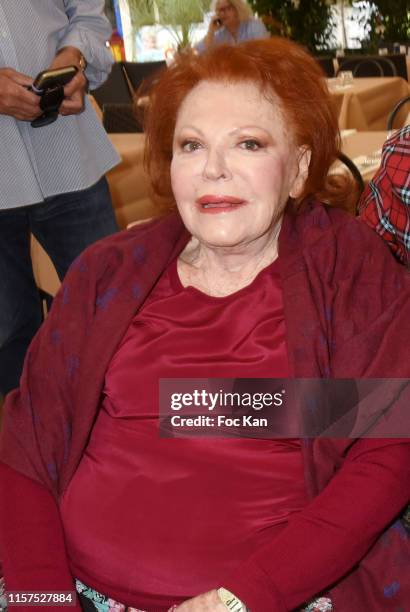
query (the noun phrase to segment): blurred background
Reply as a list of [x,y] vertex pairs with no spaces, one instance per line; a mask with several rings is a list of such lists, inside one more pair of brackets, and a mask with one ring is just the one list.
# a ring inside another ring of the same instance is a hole
[[[300,43],[316,54],[370,54],[399,52],[400,47],[408,47],[410,36],[410,6],[407,0],[249,0],[251,8],[263,21],[272,34],[286,36]],[[189,44],[193,45],[205,35],[210,18],[209,1],[202,0],[106,0],[106,12],[116,32],[112,41],[115,51],[121,37],[124,45],[124,60],[142,62],[164,60],[173,49]]]

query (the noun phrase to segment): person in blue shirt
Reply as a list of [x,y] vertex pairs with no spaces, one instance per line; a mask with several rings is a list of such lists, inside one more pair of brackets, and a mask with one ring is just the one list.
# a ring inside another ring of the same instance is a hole
[[269,34],[261,20],[254,18],[251,9],[245,0],[214,0],[211,4],[211,10],[215,13],[210,23],[208,31],[203,40],[196,45],[197,52],[201,53],[215,44],[220,44],[224,43],[233,44],[252,39],[268,38]]
[[[10,2],[0,2],[0,129],[2,146],[0,150],[1,181],[0,186],[0,397],[18,385],[26,350],[41,322],[41,306],[33,274],[30,253],[30,233],[34,234],[50,256],[61,280],[71,263],[87,245],[117,230],[105,173],[119,162],[119,158],[86,96],[87,87],[96,88],[108,77],[114,59],[105,44],[111,33],[111,26],[104,16],[104,0],[19,0]],[[38,97],[28,89],[38,73],[46,69],[60,68],[69,65],[77,65],[78,73],[65,88],[59,116],[53,124],[33,129],[30,122],[42,113]]]

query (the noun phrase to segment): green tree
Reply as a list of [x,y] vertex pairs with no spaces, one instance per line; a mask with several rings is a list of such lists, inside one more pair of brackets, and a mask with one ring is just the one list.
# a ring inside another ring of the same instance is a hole
[[370,23],[370,33],[372,38],[382,35],[385,40],[392,42],[405,42],[410,40],[410,9],[409,0],[374,0],[373,5],[374,9]]
[[283,35],[293,39],[313,51],[328,49],[335,46],[335,40],[332,34],[334,25],[331,8],[332,0],[249,0],[249,4],[264,20],[268,28],[275,34]]
[[169,30],[173,37],[178,47],[183,48],[189,45],[192,26],[203,21],[204,13],[209,10],[210,0],[128,0],[129,7],[132,26],[136,30],[146,25],[153,25],[158,23]]

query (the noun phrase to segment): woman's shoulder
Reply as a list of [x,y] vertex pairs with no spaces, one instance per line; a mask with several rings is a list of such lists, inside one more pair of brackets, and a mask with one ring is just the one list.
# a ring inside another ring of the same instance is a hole
[[385,250],[385,246],[376,233],[372,230],[357,217],[341,209],[313,201],[304,204],[301,210],[296,213],[291,211],[286,214],[284,226],[286,238],[295,241],[304,246],[311,246],[316,245],[319,249],[322,244],[333,242],[345,242],[350,243],[356,248],[361,250],[364,244],[373,243],[376,249]]
[[338,245],[339,251],[342,249],[345,256],[352,259],[354,255],[358,255],[371,252],[375,260],[379,258],[384,259],[386,258],[394,264],[397,263],[391,251],[388,247],[386,242],[371,228],[358,217],[341,209],[330,206],[322,205],[317,205],[317,216],[322,221],[324,242],[332,242]]
[[263,22],[258,18],[253,17],[243,22],[242,23],[242,27],[246,30],[246,34],[250,39],[255,38],[267,38],[270,36]]
[[342,210],[314,202],[308,202],[299,213],[286,213],[282,228],[279,247],[281,256],[286,262],[286,275],[293,273],[296,267],[313,268],[321,274],[334,279],[348,276],[354,278],[364,277],[386,283],[395,283],[397,278],[407,286],[410,282],[410,276],[404,267],[396,261],[386,242],[361,220]]
[[86,262],[96,268],[106,267],[111,260],[122,260],[136,257],[140,259],[146,255],[148,251],[160,251],[168,247],[171,248],[173,243],[180,238],[184,230],[180,217],[176,214],[168,214],[168,215],[140,221],[126,229],[104,238],[87,247],[74,263],[74,267],[80,266]]
[[106,296],[116,295],[117,303],[121,296],[135,291],[142,281],[149,287],[152,279],[161,274],[169,261],[184,248],[187,241],[187,233],[178,215],[172,214],[143,223],[105,238],[91,245],[81,253],[71,266],[55,299],[53,305],[66,303],[70,300],[80,304],[105,303]]

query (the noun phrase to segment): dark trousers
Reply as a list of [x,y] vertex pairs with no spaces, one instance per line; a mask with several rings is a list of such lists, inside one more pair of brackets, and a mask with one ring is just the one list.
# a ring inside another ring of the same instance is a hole
[[62,280],[74,259],[89,245],[99,239],[118,230],[112,207],[111,199],[106,179],[103,177],[94,185],[84,190],[62,194],[48,198],[44,202],[30,206],[0,211],[0,394],[4,395],[14,388],[18,386],[26,350],[42,321],[40,297],[34,280],[30,254],[30,232],[34,235],[53,261],[59,277]]

